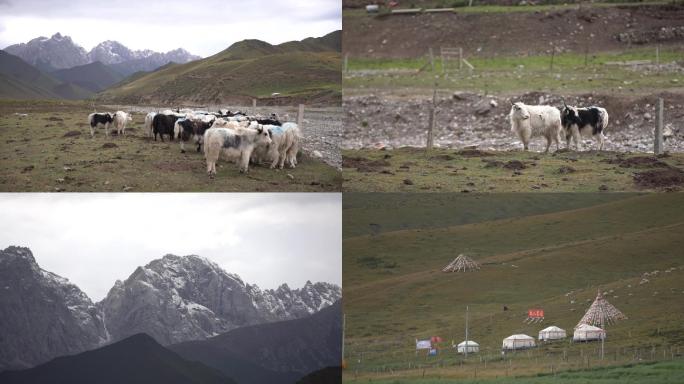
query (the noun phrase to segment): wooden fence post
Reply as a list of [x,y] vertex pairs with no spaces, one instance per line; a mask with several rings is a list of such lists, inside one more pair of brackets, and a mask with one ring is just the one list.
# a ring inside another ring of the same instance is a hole
[[431,68],[431,71],[434,72],[434,56],[432,47],[430,47],[429,50],[429,56]]
[[348,58],[349,54],[347,53],[345,53],[344,62],[344,71],[345,73],[348,72]]
[[552,45],[552,51],[550,65],[550,71],[553,71],[553,67],[555,52],[555,47],[556,46]]
[[433,93],[433,97],[432,104],[429,110],[429,123],[427,135],[427,142],[426,146],[427,152],[430,152],[433,146],[433,142],[434,138],[433,135],[435,123],[436,111],[436,85]]
[[254,109],[257,105],[257,100],[258,99],[254,98],[252,100],[252,106]]
[[656,107],[656,117],[654,133],[654,154],[658,155],[663,153],[663,99],[659,97],[658,103]]
[[460,46],[459,48],[459,72],[462,68],[463,62],[463,50]]
[[299,104],[298,109],[297,120],[297,124],[300,130],[302,129],[302,125],[304,114],[304,104]]

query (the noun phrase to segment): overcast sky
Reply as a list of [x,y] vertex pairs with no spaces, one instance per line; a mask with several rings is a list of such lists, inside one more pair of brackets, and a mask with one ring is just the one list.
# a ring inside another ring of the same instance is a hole
[[318,37],[342,28],[341,11],[341,0],[207,0],[187,1],[109,0],[105,1],[91,0],[0,0],[0,48],[19,43],[23,43],[40,36],[50,37],[57,32],[69,36],[88,51],[101,42],[107,40],[116,40],[132,49],[150,49],[163,52],[182,47],[194,54],[204,57],[220,52],[235,42],[247,39],[258,39],[274,44],[311,37]]
[[292,288],[300,288],[309,280],[341,284],[341,193],[267,194],[206,193],[196,194],[16,194],[2,193],[0,197],[0,250],[12,245],[29,247],[40,267],[68,279],[88,294],[93,301],[102,300],[117,279],[124,280],[138,267],[169,253],[180,255],[195,254],[209,258],[227,271],[240,275],[246,283],[256,284],[263,289],[274,288],[285,282]]

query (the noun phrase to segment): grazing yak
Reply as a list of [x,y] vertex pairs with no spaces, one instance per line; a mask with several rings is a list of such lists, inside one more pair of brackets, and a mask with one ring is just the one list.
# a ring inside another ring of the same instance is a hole
[[295,168],[297,164],[296,156],[299,149],[299,144],[301,137],[301,133],[296,123],[288,122],[281,126],[275,125],[264,125],[263,127],[268,130],[271,135],[272,140],[272,144],[266,148],[261,148],[255,151],[253,157],[254,162],[258,163],[264,160],[271,161],[270,169],[277,167],[282,170],[286,161],[290,168]]
[[157,135],[159,135],[163,143],[163,135],[168,135],[171,140],[173,140],[174,134],[174,127],[176,122],[180,117],[174,114],[167,114],[161,113],[154,116],[152,123],[152,128],[154,136],[154,140],[157,141]]
[[571,139],[575,142],[575,146],[576,150],[580,151],[580,141],[582,136],[588,137],[591,136],[598,142],[598,149],[603,150],[605,138],[603,133],[607,127],[609,117],[606,109],[594,106],[583,108],[573,106],[569,106],[563,101],[564,106],[561,112],[561,120],[565,133],[567,148],[570,149]]
[[232,122],[229,128],[209,128],[204,134],[204,151],[207,164],[207,172],[210,178],[214,178],[216,174],[216,163],[220,157],[236,161],[239,165],[240,173],[247,173],[251,155],[255,148],[266,147],[272,143],[271,136],[268,130],[259,124],[254,128],[239,128],[236,122]]
[[188,115],[186,118],[177,120],[174,127],[174,136],[180,140],[181,153],[185,153],[184,143],[188,141],[192,138],[197,145],[197,152],[200,152],[203,141],[203,137],[204,133],[207,129],[211,128],[217,118],[212,115]]
[[516,133],[522,142],[525,150],[528,150],[531,137],[542,136],[546,139],[546,147],[545,152],[548,152],[552,142],[556,142],[556,150],[559,150],[561,129],[561,118],[559,109],[551,106],[527,105],[521,102],[511,103],[511,109],[509,117],[511,124],[511,131]]
[[149,112],[146,116],[144,122],[144,129],[147,136],[151,138],[153,137],[153,132],[152,123],[154,118],[157,113],[155,112]]
[[91,137],[93,137],[95,128],[101,125],[105,128],[105,135],[108,136],[108,132],[109,126],[113,121],[113,115],[110,113],[92,113],[88,115],[88,122],[90,126]]
[[128,113],[122,111],[118,111],[114,113],[112,118],[112,122],[117,132],[117,135],[125,135],[126,123],[132,121],[132,116]]

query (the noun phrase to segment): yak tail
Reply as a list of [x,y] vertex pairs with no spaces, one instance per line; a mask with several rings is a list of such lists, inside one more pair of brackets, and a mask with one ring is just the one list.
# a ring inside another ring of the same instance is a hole
[[609,117],[607,111],[604,109],[600,109],[599,112],[599,125],[601,128],[603,133],[604,130],[605,131],[609,121]]

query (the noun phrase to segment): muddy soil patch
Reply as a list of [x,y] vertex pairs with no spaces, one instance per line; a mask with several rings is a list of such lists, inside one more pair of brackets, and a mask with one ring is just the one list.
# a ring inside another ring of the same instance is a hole
[[355,168],[359,172],[379,172],[384,167],[390,166],[390,163],[386,160],[382,159],[378,160],[373,160],[361,157],[343,157],[343,167],[348,168]]
[[637,186],[644,188],[664,189],[665,188],[681,187],[684,183],[684,172],[677,168],[669,167],[664,169],[658,169],[641,172],[634,175],[634,180]]
[[650,156],[635,156],[637,157],[624,158],[620,158],[604,160],[604,162],[611,164],[616,164],[624,168],[667,168],[670,166],[668,164],[661,161],[654,157]]

